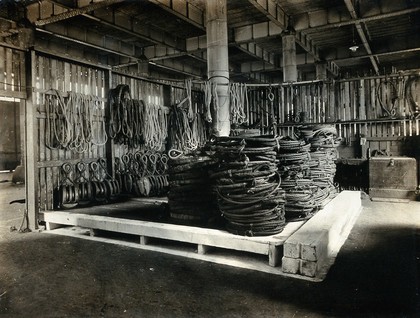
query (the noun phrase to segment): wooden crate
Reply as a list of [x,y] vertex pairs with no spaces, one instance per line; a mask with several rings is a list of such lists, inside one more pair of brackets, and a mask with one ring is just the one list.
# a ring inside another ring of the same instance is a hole
[[417,163],[415,158],[403,157],[374,157],[369,160],[369,195],[374,199],[404,199],[409,200],[414,198],[417,185]]

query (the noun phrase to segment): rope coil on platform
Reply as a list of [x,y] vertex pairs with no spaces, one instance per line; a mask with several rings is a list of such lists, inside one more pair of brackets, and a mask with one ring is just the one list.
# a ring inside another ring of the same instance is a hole
[[208,171],[216,162],[212,157],[204,155],[183,155],[169,161],[169,182],[168,203],[170,211],[170,216],[173,222],[190,225],[207,225],[213,221],[215,208],[215,196],[210,184]]
[[260,236],[277,234],[281,232],[285,226],[284,207],[284,198],[285,194],[281,187],[281,179],[277,171],[277,162],[275,149],[278,145],[276,138],[269,136],[259,136],[257,137],[221,137],[217,139],[212,147],[219,159],[219,164],[210,174],[210,178],[214,181],[218,199],[218,206],[221,213],[226,222],[226,229],[232,233],[247,236]]
[[320,209],[325,203],[326,199],[330,199],[336,196],[338,192],[337,188],[334,183],[334,179],[336,171],[336,166],[335,162],[338,158],[337,148],[342,140],[338,136],[336,128],[332,125],[318,125],[316,126],[307,126],[301,127],[299,131],[301,137],[308,141],[311,145],[310,160],[309,159],[310,172],[309,177],[313,180],[314,184],[318,189],[314,192],[315,204]]
[[313,198],[314,184],[313,180],[309,178],[310,172],[310,167],[309,163],[311,159],[310,152],[311,145],[302,139],[297,139],[289,137],[279,137],[279,146],[277,154],[279,172],[283,180],[281,185],[285,191],[285,215],[287,222],[302,220],[312,217],[314,210],[314,202]]

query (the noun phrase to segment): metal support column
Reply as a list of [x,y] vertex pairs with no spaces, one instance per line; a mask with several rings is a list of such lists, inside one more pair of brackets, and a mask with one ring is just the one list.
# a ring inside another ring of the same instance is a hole
[[206,1],[207,37],[207,54],[208,78],[213,84],[217,86],[217,103],[213,103],[212,112],[213,121],[212,125],[212,133],[217,136],[229,136],[230,132],[230,117],[229,90],[228,86],[229,80],[228,45],[227,14],[227,5],[226,0],[216,0],[212,1]]

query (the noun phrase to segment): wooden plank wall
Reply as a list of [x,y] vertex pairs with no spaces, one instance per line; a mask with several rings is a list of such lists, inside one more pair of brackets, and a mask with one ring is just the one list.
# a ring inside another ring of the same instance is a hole
[[[250,104],[246,110],[249,125],[259,127],[263,134],[272,133],[274,128],[279,135],[286,135],[293,136],[297,126],[308,124],[334,124],[345,145],[350,146],[360,142],[359,137],[367,137],[367,147],[371,150],[385,150],[395,155],[400,154],[401,150],[400,140],[405,137],[420,135],[419,126],[419,119],[414,118],[407,93],[409,88],[412,94],[414,102],[420,105],[420,79],[411,74],[403,76],[395,76],[352,79],[333,82],[316,82],[296,85],[280,86],[265,86],[249,87],[248,92]],[[271,101],[268,97],[271,91],[274,95],[274,110]],[[396,109],[392,117],[387,114],[392,108]]]
[[103,138],[103,127],[101,124],[105,119],[105,75],[103,70],[99,70],[88,67],[41,55],[36,55],[36,77],[37,81],[35,90],[36,94],[37,124],[38,129],[36,139],[39,145],[38,150],[39,196],[40,210],[49,210],[53,209],[53,190],[59,186],[61,181],[60,170],[63,163],[68,162],[74,164],[80,161],[87,162],[95,161],[106,156],[105,145],[89,145],[87,151],[79,152],[73,150],[59,149],[52,149],[46,146],[46,140],[47,127],[46,118],[46,108],[45,103],[48,90],[53,89],[57,90],[65,96],[68,91],[100,97],[102,101],[96,112],[96,121],[97,125],[93,127],[93,134],[99,138]]
[[26,94],[24,84],[25,71],[24,67],[25,63],[25,53],[22,51],[6,47],[0,45],[0,96],[21,98],[25,98]]

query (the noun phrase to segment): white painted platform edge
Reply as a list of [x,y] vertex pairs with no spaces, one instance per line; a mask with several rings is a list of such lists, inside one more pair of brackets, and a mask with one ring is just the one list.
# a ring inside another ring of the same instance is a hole
[[111,217],[68,212],[57,211],[44,213],[44,219],[47,224],[47,229],[51,230],[62,225],[68,225],[116,232],[171,240],[237,250],[250,252],[260,254],[269,255],[271,249],[281,246],[287,238],[299,228],[304,223],[287,224],[284,230],[279,234],[272,236],[250,237],[235,235],[222,230],[194,227],[164,223],[159,223],[147,221],[133,220]]
[[227,266],[243,269],[261,272],[274,275],[279,276],[313,282],[321,282],[323,279],[319,277],[310,277],[285,273],[281,271],[281,266],[275,267],[270,266],[265,262],[256,260],[252,262],[249,259],[245,260],[238,259],[238,257],[231,257],[207,254],[201,254],[170,248],[166,248],[157,246],[147,245],[119,240],[88,235],[90,229],[83,229],[79,227],[65,227],[52,230],[44,231],[41,233],[71,237],[103,243],[112,244],[149,251],[158,252],[176,256],[186,257],[191,259],[205,261]]

